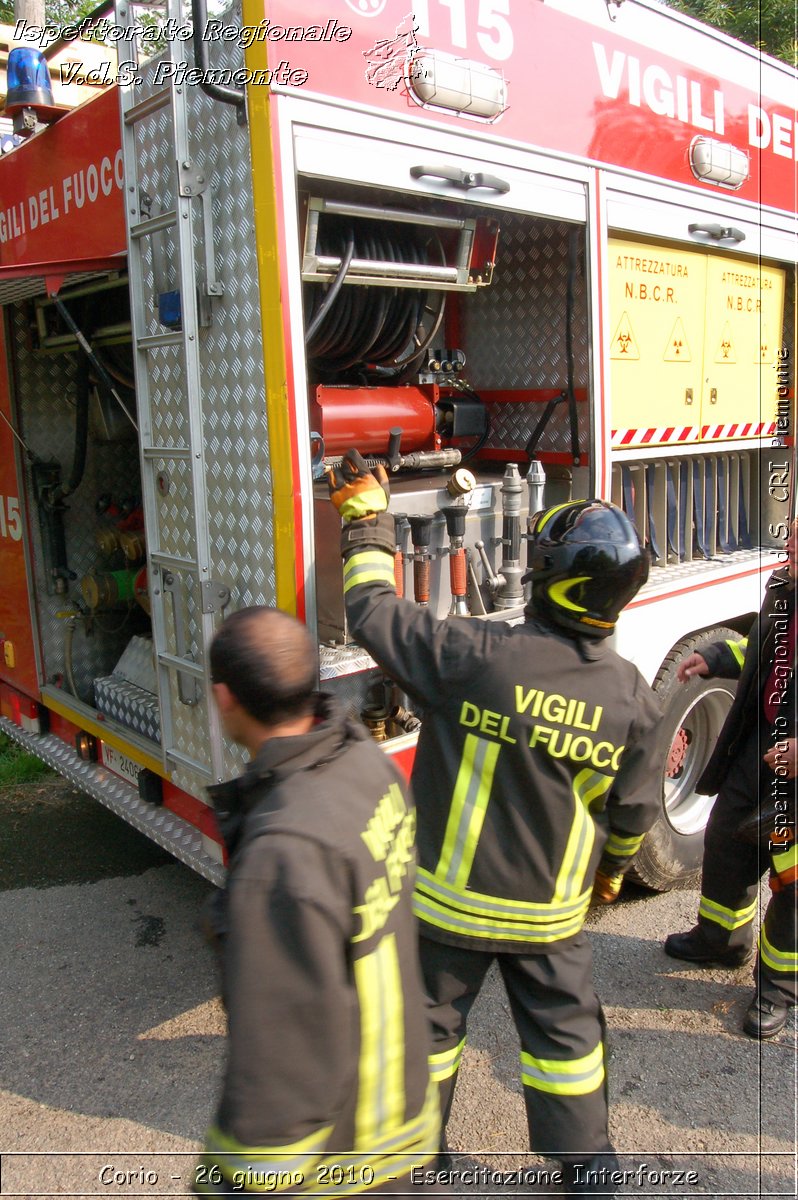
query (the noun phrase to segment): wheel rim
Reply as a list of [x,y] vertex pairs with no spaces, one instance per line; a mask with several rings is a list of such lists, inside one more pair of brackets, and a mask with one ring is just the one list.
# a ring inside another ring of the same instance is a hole
[[702,831],[706,825],[715,797],[696,794],[695,788],[714,747],[733,699],[726,689],[716,688],[701,692],[686,709],[676,728],[666,763],[664,781],[664,807],[667,820],[676,832],[686,836]]

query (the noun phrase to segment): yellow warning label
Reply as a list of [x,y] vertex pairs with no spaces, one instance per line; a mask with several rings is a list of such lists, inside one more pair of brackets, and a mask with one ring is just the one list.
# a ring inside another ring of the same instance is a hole
[[692,357],[685,329],[681,318],[677,318],[665,349],[663,360],[667,362],[690,362]]
[[625,311],[622,315],[612,339],[611,353],[610,358],[616,360],[638,360],[640,356],[639,349],[632,330],[628,315]]
[[733,364],[737,362],[733,344],[731,327],[728,321],[724,327],[718,347],[715,356],[715,362],[721,364]]
[[771,364],[774,360],[774,347],[769,335],[768,325],[762,321],[759,342],[759,353],[754,360],[756,364]]

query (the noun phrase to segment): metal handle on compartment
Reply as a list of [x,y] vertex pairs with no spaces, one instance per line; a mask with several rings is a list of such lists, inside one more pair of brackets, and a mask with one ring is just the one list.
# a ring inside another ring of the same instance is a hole
[[483,172],[476,173],[453,167],[414,166],[410,168],[410,174],[412,178],[419,179],[426,176],[450,181],[457,187],[467,190],[482,188],[505,194],[510,190],[510,184],[495,176]]

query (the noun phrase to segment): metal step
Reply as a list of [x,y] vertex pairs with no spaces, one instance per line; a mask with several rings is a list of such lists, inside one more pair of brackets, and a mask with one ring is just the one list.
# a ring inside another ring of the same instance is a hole
[[171,446],[151,444],[142,444],[141,451],[144,457],[148,459],[162,459],[185,460],[191,458],[191,448],[183,446]]
[[185,658],[165,652],[159,652],[157,656],[158,663],[168,668],[182,672],[200,680],[204,681],[205,677],[205,671],[204,666],[190,659]]
[[129,227],[129,234],[132,239],[137,240],[151,236],[156,233],[174,227],[177,222],[177,214],[175,210],[168,210],[155,217],[148,218],[140,222],[132,223]]
[[160,552],[154,551],[150,555],[150,560],[152,564],[168,570],[183,571],[195,574],[198,570],[198,565],[196,560],[184,558]]
[[175,346],[182,347],[184,339],[182,332],[149,335],[136,339],[136,347],[141,350],[151,350],[163,347],[170,347]]
[[125,125],[130,126],[158,111],[169,104],[171,99],[171,87],[166,86],[139,102],[129,107],[124,114]]

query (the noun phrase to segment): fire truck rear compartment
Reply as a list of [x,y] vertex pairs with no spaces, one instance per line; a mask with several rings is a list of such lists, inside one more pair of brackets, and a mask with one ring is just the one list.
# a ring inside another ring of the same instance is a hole
[[146,546],[143,523],[135,409],[126,277],[64,289],[62,300],[91,344],[127,411],[104,388],[50,301],[38,297],[8,309],[15,364],[16,409],[20,435],[26,446],[25,474],[30,506],[33,554],[32,569],[43,682],[63,691],[145,740],[160,741],[160,719],[153,659],[146,574]]

